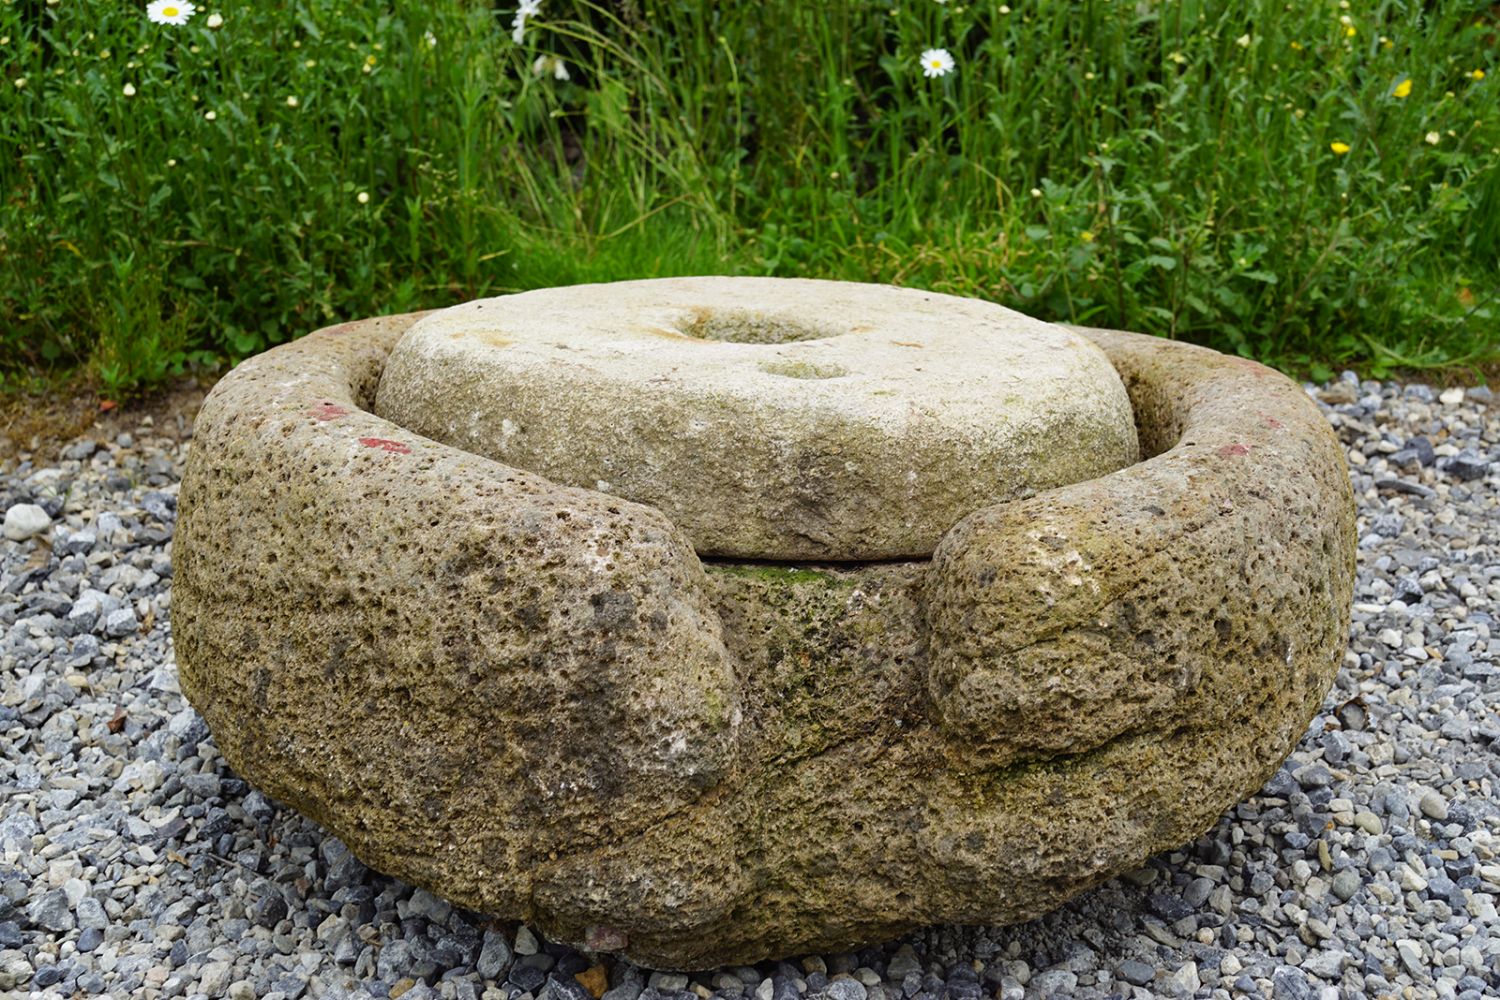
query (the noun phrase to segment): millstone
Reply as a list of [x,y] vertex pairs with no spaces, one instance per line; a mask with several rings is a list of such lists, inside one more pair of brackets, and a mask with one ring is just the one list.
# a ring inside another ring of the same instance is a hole
[[414,325],[393,351],[376,396],[375,413],[426,437],[576,486],[656,506],[684,531],[699,555],[775,559],[861,560],[930,555],[940,537],[965,515],[984,506],[1107,474],[1137,461],[1138,451],[1128,396],[1103,351],[1083,336],[977,300],[880,285],[766,278],[687,278],[557,288],[474,302],[432,315]]
[[[527,922],[556,939],[659,967],[694,968],[814,951],[847,951],[934,922],[1001,923],[1027,919],[1208,829],[1228,807],[1262,786],[1304,731],[1339,667],[1352,595],[1355,543],[1353,499],[1339,441],[1299,386],[1268,368],[1194,347],[1124,333],[1074,329],[1103,351],[1128,391],[1143,460],[1097,477],[977,504],[942,535],[929,558],[790,564],[700,558],[690,535],[661,509],[456,448],[370,412],[395,346],[422,318],[408,315],[335,326],[247,361],[220,382],[203,406],[182,488],[174,548],[173,631],[182,684],[231,766],[266,792],[321,822],[368,864],[481,912]],[[440,385],[423,406],[455,409]]]

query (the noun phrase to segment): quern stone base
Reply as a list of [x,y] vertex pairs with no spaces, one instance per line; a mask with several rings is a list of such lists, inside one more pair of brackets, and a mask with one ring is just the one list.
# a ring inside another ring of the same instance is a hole
[[656,509],[543,478],[421,437],[369,412],[386,358],[415,315],[334,326],[245,362],[218,385],[203,407],[181,495],[172,619],[182,683],[232,766],[262,789],[323,823],[369,864],[480,911],[528,921],[556,938],[658,967],[696,968],[805,951],[847,949],[933,922],[1019,922],[1200,833],[1274,772],[1313,716],[1341,661],[1354,572],[1354,507],[1339,443],[1300,387],[1268,368],[1206,350],[1130,334],[1081,329],[1106,352],[1128,389],[1145,460],[1115,473],[973,512],[943,537],[931,559],[836,566],[700,562],[684,533]]

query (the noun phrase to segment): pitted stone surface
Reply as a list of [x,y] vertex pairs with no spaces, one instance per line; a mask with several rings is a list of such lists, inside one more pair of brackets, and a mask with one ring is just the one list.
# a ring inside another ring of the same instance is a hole
[[469,303],[436,313],[415,324],[394,349],[375,400],[377,414],[440,441],[550,478],[655,506],[684,531],[699,555],[776,559],[859,560],[930,555],[939,538],[966,514],[989,504],[1104,475],[1137,461],[1138,452],[1128,396],[1104,353],[1087,338],[990,303],[912,289],[844,282],[757,278],[682,278],[554,288]]
[[1353,577],[1353,503],[1338,442],[1301,389],[1270,369],[1196,348],[1127,334],[1081,330],[1107,352],[1130,394],[1147,460],[1106,476],[975,510],[944,537],[932,559],[838,566],[701,563],[684,533],[655,508],[572,487],[434,442],[367,412],[389,353],[413,316],[337,326],[248,361],[217,386],[201,413],[180,503],[172,618],[182,682],[232,766],[263,789],[324,823],[368,863],[479,911],[527,921],[557,939],[616,950],[651,966],[694,967],[862,945],[932,922],[1001,923],[1026,919],[1207,829],[1225,808],[1264,784],[1306,726],[1339,665]]

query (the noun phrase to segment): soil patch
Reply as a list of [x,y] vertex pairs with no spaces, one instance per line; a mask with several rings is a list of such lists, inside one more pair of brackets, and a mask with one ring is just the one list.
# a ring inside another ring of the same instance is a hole
[[184,377],[151,394],[120,403],[102,397],[94,387],[80,384],[40,393],[0,396],[0,467],[9,466],[26,454],[43,466],[55,461],[62,446],[88,432],[99,438],[111,438],[124,431],[133,432],[143,425],[151,426],[156,434],[178,440],[188,437],[204,396],[217,380],[218,374]]

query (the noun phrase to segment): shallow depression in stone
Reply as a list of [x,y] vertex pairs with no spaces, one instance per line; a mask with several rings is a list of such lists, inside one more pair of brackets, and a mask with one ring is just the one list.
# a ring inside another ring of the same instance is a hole
[[780,344],[832,338],[846,332],[861,332],[810,324],[769,309],[764,310],[700,307],[690,311],[690,318],[679,326],[683,335],[697,339],[746,344]]

